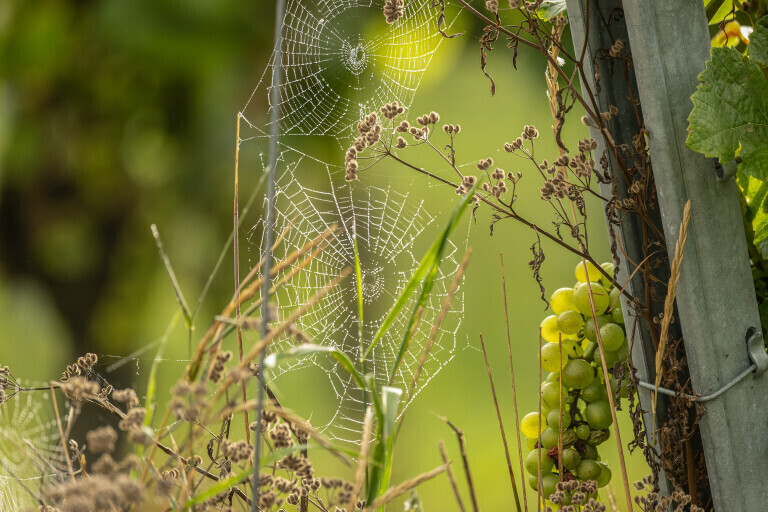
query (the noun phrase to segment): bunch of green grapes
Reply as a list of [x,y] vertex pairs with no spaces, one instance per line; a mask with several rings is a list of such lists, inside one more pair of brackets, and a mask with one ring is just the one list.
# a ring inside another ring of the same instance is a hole
[[[611,472],[607,465],[601,462],[597,447],[609,438],[612,421],[611,407],[608,399],[601,353],[598,347],[596,330],[589,293],[591,289],[605,361],[614,395],[617,385],[621,387],[620,396],[626,397],[626,386],[612,377],[615,363],[627,360],[629,350],[619,298],[620,292],[593,264],[579,262],[575,271],[577,282],[573,288],[560,288],[551,295],[550,308],[554,314],[544,319],[540,325],[543,344],[540,350],[541,368],[549,372],[541,387],[541,412],[531,412],[522,419],[519,430],[528,438],[529,452],[525,461],[529,484],[536,491],[541,482],[542,495],[547,497],[554,493],[556,485],[561,478],[558,451],[560,435],[562,431],[562,480],[596,481],[599,488],[607,485],[611,478]],[[606,273],[613,277],[614,267],[610,262],[600,265]]]

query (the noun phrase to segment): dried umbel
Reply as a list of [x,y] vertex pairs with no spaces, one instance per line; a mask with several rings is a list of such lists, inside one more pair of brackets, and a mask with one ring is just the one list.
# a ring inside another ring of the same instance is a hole
[[111,395],[114,400],[118,402],[125,403],[129,408],[138,406],[140,402],[136,393],[134,389],[128,388],[121,390],[113,390]]
[[218,353],[210,373],[210,380],[214,382],[218,382],[221,378],[222,375],[225,370],[225,365],[232,357],[232,351],[224,351]]
[[247,461],[251,456],[253,452],[253,447],[242,440],[236,441],[232,441],[228,439],[223,439],[220,446],[222,454],[234,463],[238,463],[243,461]]
[[88,395],[95,395],[99,393],[101,387],[95,382],[89,381],[84,377],[76,376],[69,379],[61,385],[62,390],[67,398],[74,401],[79,402],[83,400]]
[[404,14],[404,0],[386,0],[383,11],[387,23],[391,24],[394,23],[401,18]]
[[486,0],[486,8],[490,11],[495,14],[498,14],[499,6],[498,0]]
[[404,112],[404,108],[399,105],[397,101],[383,105],[380,110],[382,114],[386,119],[393,120],[399,115]]
[[146,415],[146,409],[137,407],[136,407],[129,410],[125,417],[120,421],[118,425],[120,429],[126,431],[130,430],[134,428],[139,428],[143,425],[144,419]]
[[105,452],[113,452],[115,449],[115,444],[118,438],[118,433],[109,425],[99,427],[86,433],[86,439],[88,448],[91,453],[98,454]]
[[78,478],[74,480],[66,480],[61,483],[46,490],[44,494],[46,501],[52,502],[60,512],[74,512],[91,511],[98,512],[131,510],[144,501],[143,488],[139,482],[131,479],[128,475],[122,474],[108,476],[99,474],[93,474],[86,477]]

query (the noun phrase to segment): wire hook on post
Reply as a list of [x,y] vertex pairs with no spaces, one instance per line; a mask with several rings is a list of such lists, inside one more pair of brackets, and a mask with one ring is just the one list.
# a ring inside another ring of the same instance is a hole
[[[676,392],[667,388],[659,387],[657,391],[662,394],[673,397],[680,396],[685,398],[692,402],[700,403],[710,401],[719,397],[749,375],[754,374],[756,378],[768,369],[768,355],[765,349],[763,334],[754,327],[750,327],[747,331],[746,336],[747,352],[751,362],[750,366],[743,371],[726,384],[717,390],[707,395],[690,395]],[[651,390],[656,390],[654,383],[638,380],[638,386]]]

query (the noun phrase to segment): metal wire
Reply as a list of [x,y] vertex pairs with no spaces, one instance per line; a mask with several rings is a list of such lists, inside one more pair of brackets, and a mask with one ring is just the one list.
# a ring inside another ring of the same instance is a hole
[[[272,84],[270,101],[271,105],[271,125],[269,151],[269,163],[267,185],[267,213],[265,227],[264,263],[263,268],[261,338],[267,336],[269,317],[269,293],[271,286],[272,247],[274,236],[275,212],[275,184],[279,131],[279,117],[280,93],[282,78],[282,45],[283,23],[285,4],[284,0],[277,0],[276,5]],[[261,419],[263,408],[265,380],[264,371],[264,362],[266,349],[260,354],[258,376],[257,405],[255,423],[252,498],[252,512],[257,512],[259,499],[258,495],[262,439],[262,424]]]
[[[746,369],[733,379],[722,387],[714,392],[707,395],[690,395],[676,392],[670,389],[662,387],[659,387],[657,392],[669,396],[681,396],[693,402],[706,402],[717,398],[733,387],[747,376],[752,373],[757,369],[757,365],[753,363]],[[656,390],[654,384],[646,381],[638,380],[638,386],[651,390]]]

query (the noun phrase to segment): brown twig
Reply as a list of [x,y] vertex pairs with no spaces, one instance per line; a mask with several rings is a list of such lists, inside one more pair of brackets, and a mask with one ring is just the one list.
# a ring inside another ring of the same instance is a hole
[[[510,480],[515,500],[517,510],[521,512],[521,507],[518,493],[516,480],[513,469],[504,427],[493,380],[483,336],[484,335],[480,334],[480,341],[485,363],[487,374],[489,379],[492,396],[497,417],[506,459]],[[521,478],[524,476],[521,473]]]
[[444,463],[447,467],[446,472],[459,508],[460,512],[465,512],[464,504],[461,498],[459,490],[452,471],[449,465],[450,461],[448,457],[446,449],[444,444],[442,440],[438,442],[439,449]]
[[[513,409],[515,420],[519,464],[520,468],[521,479],[524,479],[524,468],[520,430],[518,406],[517,401],[516,384],[514,370],[512,350],[509,317],[509,310],[507,301],[506,282],[503,253],[500,253],[500,257],[502,280],[502,287],[504,303],[508,349],[508,355],[512,388]],[[527,512],[528,509],[527,494],[525,482],[521,482],[523,493],[524,507]]]
[[467,455],[465,438],[463,430],[462,430],[457,427],[445,417],[438,417],[444,422],[453,430],[457,438],[459,444],[464,470],[470,494],[472,504],[474,512],[478,512],[478,505],[474,486],[470,471]]

